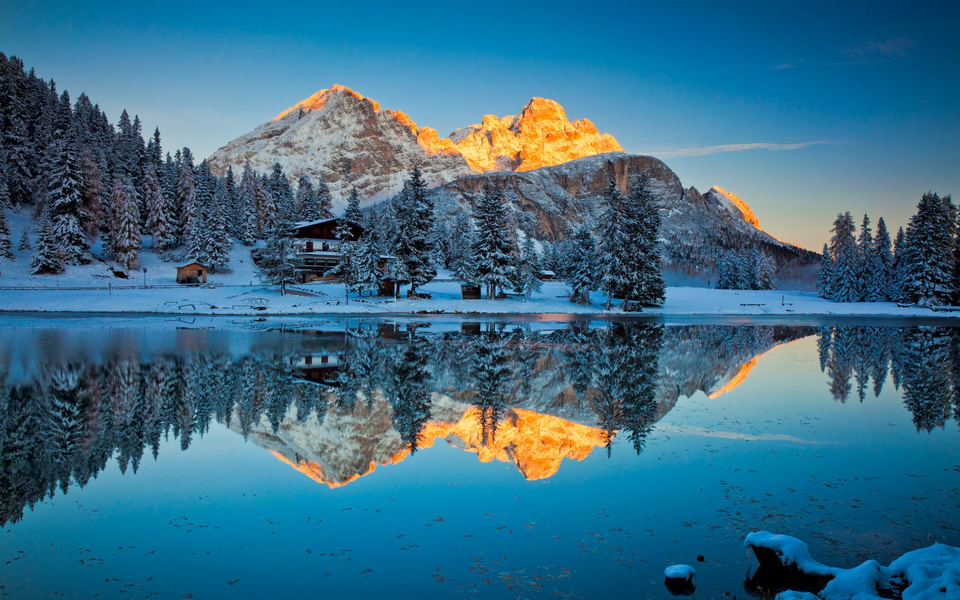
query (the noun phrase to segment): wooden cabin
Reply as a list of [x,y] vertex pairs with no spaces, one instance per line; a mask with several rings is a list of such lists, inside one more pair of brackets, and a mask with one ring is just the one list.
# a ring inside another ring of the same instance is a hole
[[177,273],[176,282],[180,284],[201,283],[207,283],[207,277],[208,267],[196,262],[177,267]]

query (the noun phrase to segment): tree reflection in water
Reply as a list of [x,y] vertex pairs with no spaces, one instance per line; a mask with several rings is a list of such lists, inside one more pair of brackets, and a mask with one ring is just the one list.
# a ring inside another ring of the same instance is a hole
[[[512,462],[530,479],[552,475],[562,457],[583,457],[591,447],[603,446],[609,455],[619,434],[638,455],[655,424],[682,397],[701,391],[712,395],[740,382],[757,355],[779,344],[817,333],[821,368],[828,374],[831,395],[839,401],[880,393],[889,372],[919,431],[929,431],[960,415],[960,337],[955,329],[941,328],[736,326],[665,326],[645,322],[607,323],[580,321],[538,330],[523,323],[463,323],[458,331],[437,333],[415,324],[386,324],[373,321],[335,330],[278,333],[289,343],[222,348],[195,343],[162,352],[118,351],[122,344],[104,344],[100,352],[66,352],[72,342],[68,334],[48,339],[26,360],[20,351],[21,373],[11,376],[13,357],[0,355],[4,369],[0,383],[0,523],[19,520],[25,508],[74,484],[83,487],[115,458],[121,470],[136,472],[148,448],[156,459],[163,439],[173,436],[184,451],[218,422],[262,444],[297,426],[308,434],[336,428],[363,430],[362,442],[378,446],[359,449],[354,466],[327,466],[326,483],[339,486],[365,473],[371,464],[394,462],[436,440],[459,436],[464,447]],[[552,464],[535,469],[524,462],[524,445],[565,446],[555,440],[519,438],[563,434],[563,430],[580,435],[578,448],[551,458]],[[281,458],[295,465],[303,457],[272,448]],[[549,419],[550,426],[526,426],[541,417]]]

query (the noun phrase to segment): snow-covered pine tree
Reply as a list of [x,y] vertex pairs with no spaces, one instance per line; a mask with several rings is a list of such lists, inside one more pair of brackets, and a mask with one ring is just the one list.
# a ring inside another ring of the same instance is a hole
[[356,286],[359,296],[368,291],[371,295],[379,291],[381,278],[380,261],[380,255],[376,241],[373,237],[373,230],[368,228],[357,243],[356,258],[356,271],[357,275]]
[[68,143],[57,143],[55,151],[55,162],[52,170],[48,175],[47,201],[50,211],[54,236],[56,237],[65,264],[76,265],[82,263],[89,246],[81,225],[81,211],[83,203],[83,188],[80,161],[73,146]]
[[[661,217],[658,204],[649,188],[649,176],[644,171],[638,178],[626,199],[627,207],[625,225],[625,237],[637,250],[628,254],[631,260],[631,265],[628,271],[637,282],[634,292],[627,297],[634,297],[642,306],[658,306],[663,304],[665,297],[665,285],[662,275],[662,244],[660,239]],[[626,301],[623,309],[629,308]]]
[[113,241],[113,247],[115,254],[115,260],[126,269],[130,269],[138,263],[141,246],[140,216],[137,204],[136,195],[130,182],[119,175],[115,175],[114,185],[111,196],[111,204],[116,212],[114,216],[117,220]]
[[268,192],[272,198],[278,214],[282,221],[291,222],[297,219],[297,213],[294,201],[294,196],[289,182],[279,162],[275,162],[267,185]]
[[903,227],[900,227],[895,237],[893,248],[893,260],[889,278],[889,296],[892,301],[903,302],[907,300],[906,283],[907,258],[908,254],[906,238]]
[[426,183],[423,178],[421,169],[417,165],[406,182],[396,207],[396,245],[393,253],[398,261],[404,263],[404,270],[409,278],[410,287],[408,297],[417,297],[416,289],[432,280],[436,275],[436,269],[430,258],[429,235],[435,219],[432,200],[426,192]]
[[256,211],[257,219],[258,237],[262,237],[268,229],[272,229],[283,221],[279,218],[277,208],[272,195],[268,192],[267,179],[254,173],[251,179],[251,186],[253,202]]
[[568,282],[571,287],[570,301],[579,304],[589,304],[589,293],[596,287],[597,273],[597,246],[595,238],[589,226],[582,223],[575,234],[569,260],[570,265]]
[[955,266],[955,239],[952,234],[955,225],[950,221],[954,216],[952,202],[947,198],[942,199],[936,194],[929,192],[924,194],[918,206],[917,212],[911,219],[906,233],[908,250],[907,265],[907,288],[910,298],[922,306],[936,306],[948,303],[954,294],[953,277]]
[[501,189],[491,184],[485,184],[481,197],[474,207],[473,219],[477,230],[473,251],[473,255],[477,268],[477,283],[487,288],[487,298],[495,298],[499,289],[506,288],[510,283],[511,255],[512,249],[506,229],[508,219],[506,214],[504,196]]
[[764,290],[776,289],[776,274],[777,266],[775,261],[766,251],[760,250],[755,254],[755,281],[753,289]]
[[860,299],[858,261],[858,250],[855,235],[855,227],[852,217],[849,212],[838,215],[835,221],[830,246],[831,255],[834,261],[832,285],[833,299],[838,302],[855,302]]
[[300,221],[312,221],[319,220],[319,206],[316,192],[308,175],[304,174],[299,179],[296,196],[296,201],[298,213],[298,217]]
[[238,238],[244,245],[253,245],[259,234],[259,223],[254,189],[256,177],[249,162],[245,164],[238,193],[238,206],[235,218],[238,222],[239,231]]
[[345,287],[345,303],[349,304],[349,294],[356,288],[358,283],[362,278],[359,259],[360,241],[355,239],[353,232],[355,228],[362,225],[363,217],[359,207],[359,196],[355,186],[348,197],[348,203],[344,213],[338,221],[335,235],[340,242],[339,250],[341,257],[340,262],[334,267],[327,271],[325,275],[338,277],[343,283]]
[[874,246],[869,216],[865,212],[862,222],[858,238],[857,248],[858,266],[858,288],[860,295],[859,300],[866,300],[870,281]]
[[27,128],[22,116],[22,109],[11,111],[10,123],[5,123],[5,145],[8,169],[7,176],[10,196],[12,204],[16,208],[23,204],[32,204],[34,200],[34,179],[33,166],[37,164],[36,152],[28,134]]
[[148,164],[144,171],[142,195],[146,212],[145,233],[152,235],[153,247],[158,250],[165,250],[172,246],[174,241],[166,200],[161,191],[160,185],[155,168],[152,164]]
[[868,281],[867,300],[874,302],[883,302],[891,299],[891,271],[893,267],[893,257],[891,249],[891,239],[884,220],[881,216],[877,222],[876,234],[874,238],[871,259],[871,266]]
[[10,237],[10,231],[6,215],[6,209],[0,207],[0,259],[12,261],[14,257],[11,251],[12,245]]
[[[626,239],[622,221],[627,217],[627,210],[615,180],[612,176],[603,194],[606,205],[604,210],[599,242],[599,252],[601,259],[600,289],[607,295],[606,308],[610,309],[614,294],[628,294],[633,292],[640,277],[631,277],[628,253],[635,249],[630,247],[630,240]],[[625,297],[625,304],[630,300]]]
[[832,275],[833,264],[827,243],[825,243],[821,256],[817,282],[817,292],[819,297],[829,299],[833,297],[832,289],[833,273]]
[[441,221],[437,220],[430,232],[429,237],[429,256],[436,270],[447,268],[449,232],[446,229]]
[[10,197],[9,188],[7,181],[5,164],[2,146],[2,136],[0,136],[0,210],[7,209],[12,209],[13,205]]
[[18,247],[19,252],[27,252],[32,249],[29,238],[29,228],[24,228]]
[[61,251],[54,234],[48,207],[42,211],[38,226],[37,249],[31,258],[31,274],[53,274],[62,273],[64,265]]
[[223,212],[227,222],[227,230],[230,237],[238,238],[241,230],[241,221],[235,217],[239,211],[239,201],[237,185],[235,174],[231,164],[221,181],[224,186],[224,191],[226,199],[226,203],[223,207]]
[[452,267],[454,276],[461,284],[470,285],[476,285],[478,276],[477,267],[474,255],[474,248],[476,240],[472,219],[465,211],[461,211],[455,221],[451,252],[452,256]]
[[231,244],[227,223],[226,212],[229,202],[227,194],[227,187],[223,181],[217,185],[214,197],[207,209],[207,233],[205,243],[205,252],[211,268],[214,273],[218,266],[222,267],[228,263]]
[[[196,214],[198,209],[196,178],[191,160],[184,160],[181,167],[177,188],[177,203],[180,219],[175,233],[181,244],[189,247],[192,242],[196,225]],[[187,154],[187,148],[183,154]]]
[[524,236],[520,252],[520,275],[521,291],[524,295],[525,301],[529,301],[532,293],[541,291],[542,286],[541,263],[532,236],[528,234]]
[[317,201],[317,208],[316,219],[325,219],[333,217],[332,208],[332,202],[330,192],[328,187],[321,177],[315,184],[315,189]]
[[261,280],[267,283],[280,285],[282,295],[285,294],[285,285],[297,282],[297,270],[293,261],[294,245],[292,237],[293,230],[290,223],[279,221],[273,229],[269,230],[266,243],[262,249],[254,251]]
[[86,235],[90,238],[94,238],[103,226],[103,199],[104,193],[101,173],[93,152],[90,148],[85,148],[81,155],[81,163],[83,187],[83,203],[81,209],[81,224]]

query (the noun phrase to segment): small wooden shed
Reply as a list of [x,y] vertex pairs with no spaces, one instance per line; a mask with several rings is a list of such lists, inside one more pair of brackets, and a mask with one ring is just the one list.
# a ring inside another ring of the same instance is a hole
[[176,281],[181,284],[196,283],[207,283],[207,277],[208,267],[196,262],[177,267],[177,274]]

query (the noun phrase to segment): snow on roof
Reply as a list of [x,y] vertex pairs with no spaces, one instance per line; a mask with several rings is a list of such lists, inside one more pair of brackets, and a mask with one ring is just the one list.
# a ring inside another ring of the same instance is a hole
[[305,221],[293,222],[292,227],[297,229],[307,227],[318,225],[330,222],[339,220],[339,217],[332,217],[328,218],[311,221]]

